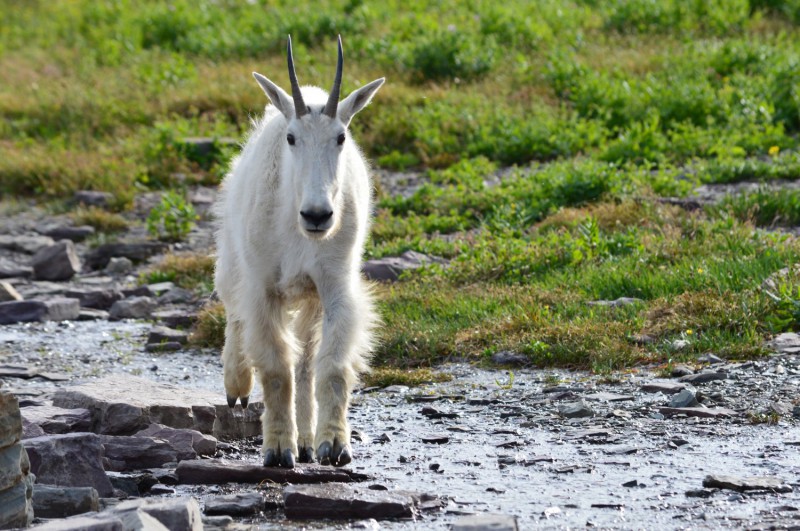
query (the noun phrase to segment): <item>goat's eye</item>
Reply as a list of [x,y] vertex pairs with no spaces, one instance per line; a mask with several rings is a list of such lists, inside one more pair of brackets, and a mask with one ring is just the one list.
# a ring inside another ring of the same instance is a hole
[[287,135],[287,141],[289,145],[295,145],[295,139],[294,135],[290,133],[290,134]]
[[340,133],[337,138],[337,141],[338,145],[343,145],[343,142],[344,144],[346,138],[345,133]]

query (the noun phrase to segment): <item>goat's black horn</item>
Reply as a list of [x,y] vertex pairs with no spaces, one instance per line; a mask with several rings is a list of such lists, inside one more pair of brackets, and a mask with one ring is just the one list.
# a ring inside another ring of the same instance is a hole
[[288,37],[287,53],[287,57],[289,74],[292,94],[294,101],[296,117],[298,119],[308,113],[308,108],[304,102],[297,78],[293,60],[291,36]]
[[336,73],[332,89],[325,107],[322,113],[332,118],[336,117],[340,93],[343,67],[343,53],[341,36],[339,34],[338,41],[338,60]]

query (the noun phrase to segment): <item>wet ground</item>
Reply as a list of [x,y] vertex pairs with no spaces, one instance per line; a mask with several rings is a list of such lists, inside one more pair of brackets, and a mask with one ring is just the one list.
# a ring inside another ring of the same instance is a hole
[[[414,388],[362,389],[355,395],[351,412],[355,458],[352,469],[372,475],[369,487],[434,494],[448,498],[445,509],[425,512],[417,522],[380,522],[383,529],[446,529],[463,514],[484,513],[515,515],[521,529],[586,527],[640,529],[800,528],[800,420],[789,414],[753,416],[800,398],[800,355],[784,355],[748,363],[714,365],[729,378],[694,386],[709,408],[726,407],[736,412],[732,417],[706,418],[678,416],[666,417],[659,411],[669,404],[670,396],[642,391],[641,384],[668,381],[645,369],[613,379],[579,372],[527,370],[485,370],[458,363],[440,368],[454,377],[451,382]],[[60,373],[67,381],[5,379],[3,387],[33,397],[58,387],[117,372],[221,392],[221,366],[216,353],[191,350],[161,354],[145,353],[143,347],[150,325],[144,322],[41,323],[0,327],[0,356],[4,363],[35,364],[39,370]],[[705,476],[719,474],[742,476],[775,476],[794,489],[789,493],[702,489]],[[202,500],[210,496],[259,488],[280,499],[278,486],[228,485],[218,486],[178,486],[177,493],[192,493]],[[288,522],[278,508],[255,519],[238,520],[264,528],[329,528],[331,522]],[[230,457],[259,463],[258,441],[234,441]],[[558,408],[582,400],[594,411],[591,417],[564,419]]]

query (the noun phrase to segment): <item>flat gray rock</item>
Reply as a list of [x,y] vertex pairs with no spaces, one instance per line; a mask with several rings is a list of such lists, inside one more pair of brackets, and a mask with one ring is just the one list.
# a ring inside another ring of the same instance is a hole
[[178,429],[158,424],[152,424],[135,435],[140,436],[147,436],[167,440],[177,453],[177,457],[179,461],[196,458],[199,455],[212,455],[216,452],[217,442],[216,438],[191,429]]
[[68,297],[78,299],[80,302],[81,307],[103,310],[107,310],[116,302],[122,299],[122,295],[121,291],[111,288],[92,288],[76,289],[78,288],[65,291],[64,295]]
[[637,298],[623,297],[613,300],[604,300],[588,301],[586,304],[590,306],[595,306],[610,307],[614,308],[619,307],[626,306],[642,302],[642,300]]
[[642,385],[640,388],[644,393],[656,393],[660,392],[667,395],[670,395],[678,393],[686,388],[687,385],[670,382],[651,382]]
[[70,240],[74,242],[79,242],[84,240],[88,237],[94,235],[96,231],[94,227],[87,225],[78,226],[66,225],[53,225],[55,226],[46,227],[42,229],[41,233],[56,240]]
[[40,250],[54,244],[54,240],[50,237],[42,236],[12,235],[0,235],[0,249],[2,249],[29,254],[35,254]]
[[188,332],[173,329],[163,326],[154,326],[151,330],[148,336],[147,343],[150,344],[154,344],[170,342],[175,342],[182,345],[188,343]]
[[81,271],[81,263],[76,251],[74,243],[70,240],[62,240],[52,245],[41,249],[34,255],[31,263],[35,278],[45,280],[57,281],[68,280]]
[[670,407],[674,408],[695,407],[700,405],[698,401],[694,392],[688,389],[685,389],[674,395],[673,394],[670,400]]
[[336,482],[347,483],[357,481],[364,481],[370,478],[367,475],[340,468],[336,468],[312,464],[298,464],[292,469],[273,467],[268,467],[223,459],[203,459],[205,460],[183,461],[179,463],[176,472],[180,484],[221,484],[229,482],[244,483],[259,483],[265,480],[277,483],[306,484]]
[[86,262],[89,267],[93,269],[102,269],[106,267],[112,257],[124,257],[129,259],[133,262],[144,262],[149,258],[166,250],[167,244],[159,242],[142,241],[144,242],[116,243],[110,243],[101,245],[86,255]]
[[727,373],[723,372],[703,372],[699,373],[682,376],[678,380],[678,382],[693,384],[705,383],[718,380],[724,380],[728,378]]
[[766,343],[767,346],[781,353],[791,353],[789,354],[800,352],[800,334],[793,332],[789,332],[780,334],[770,341]]
[[286,517],[294,519],[358,519],[373,518],[378,519],[413,518],[418,514],[419,494],[405,491],[381,491],[371,490],[366,487],[356,487],[344,484],[331,483],[318,485],[288,485],[284,491],[284,504]]
[[156,320],[162,322],[167,326],[173,328],[177,327],[188,328],[192,326],[197,321],[197,314],[195,311],[187,309],[168,309],[153,312],[151,317]]
[[196,499],[189,497],[181,497],[168,499],[154,498],[145,498],[123,501],[108,512],[125,520],[127,514],[145,513],[153,518],[165,528],[171,531],[203,531],[202,516],[199,505]]
[[792,487],[779,478],[774,476],[752,477],[744,477],[724,475],[707,475],[703,481],[703,487],[708,488],[719,488],[739,491],[740,492],[751,490],[767,490],[775,492],[787,493],[793,491]]
[[90,431],[92,424],[92,416],[88,409],[82,408],[68,409],[45,405],[45,406],[28,407],[22,408],[21,412],[23,417],[28,423],[35,424],[41,427],[44,433],[53,434],[57,434],[73,432],[86,432]]
[[99,510],[99,498],[98,493],[93,487],[60,487],[36,484],[33,490],[33,503],[35,515],[40,518],[64,518]]
[[177,452],[168,441],[145,436],[131,436],[127,437],[104,435],[100,439],[104,449],[104,469],[114,471],[128,471],[149,468],[156,468],[178,460]]
[[47,300],[28,300],[4,302],[0,303],[0,325],[22,322],[76,320],[80,314],[80,302],[76,299],[59,297]]
[[635,397],[631,395],[624,395],[615,393],[603,392],[597,392],[586,395],[584,398],[594,401],[613,402],[627,401],[634,400]]
[[109,311],[109,319],[113,320],[149,318],[156,307],[156,303],[151,297],[145,296],[136,296],[114,302]]
[[103,468],[103,448],[100,437],[91,433],[75,433],[67,434],[47,435],[22,441],[30,458],[31,470],[36,476],[37,482],[57,486],[82,487],[94,487],[101,497],[113,496],[113,490]]
[[516,518],[512,516],[502,515],[481,514],[477,515],[464,516],[455,521],[452,526],[452,531],[518,531]]
[[576,418],[593,417],[594,413],[593,409],[583,401],[578,401],[576,402],[572,402],[559,405],[558,411],[561,416],[568,418]]
[[33,275],[33,269],[26,265],[22,265],[0,256],[0,278],[27,278]]
[[658,412],[668,417],[682,414],[691,417],[711,418],[736,416],[738,414],[734,411],[726,408],[712,408],[690,407],[661,407]]
[[260,492],[246,492],[214,497],[206,500],[205,505],[205,515],[212,515],[247,516],[256,514],[265,509],[265,500],[263,496]]
[[376,259],[366,261],[362,266],[362,272],[369,280],[375,280],[393,282],[398,280],[400,276],[404,271],[416,269],[430,263],[447,264],[447,260],[439,257],[430,256],[413,251],[406,251],[399,256]]
[[246,410],[236,409],[236,418],[222,395],[165,383],[157,383],[143,378],[122,374],[116,374],[81,385],[58,389],[53,398],[53,405],[65,408],[86,408],[93,412],[92,431],[100,434],[119,435],[129,435],[142,430],[153,424],[160,424],[174,428],[188,428],[220,438],[242,438],[261,434],[260,414],[264,410],[261,402],[251,402]]
[[530,364],[530,359],[525,355],[509,351],[500,351],[492,355],[491,359],[492,363],[499,365],[522,366]]

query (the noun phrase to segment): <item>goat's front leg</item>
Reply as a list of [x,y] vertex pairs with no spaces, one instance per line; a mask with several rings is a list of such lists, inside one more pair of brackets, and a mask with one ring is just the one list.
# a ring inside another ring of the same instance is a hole
[[262,418],[264,466],[282,466],[293,469],[297,452],[297,430],[295,418],[295,399],[294,362],[295,354],[294,339],[289,331],[287,314],[279,299],[268,298],[267,304],[252,315],[256,318],[249,320],[245,329],[245,338],[246,350],[251,357],[253,365],[257,370],[262,383],[265,408]]
[[324,310],[322,337],[315,370],[316,376],[315,388],[318,405],[318,417],[315,440],[319,462],[336,466],[347,465],[352,459],[352,450],[350,444],[350,429],[346,418],[352,390],[358,380],[358,373],[366,369],[365,357],[369,351],[371,340],[370,332],[375,319],[371,301],[366,292],[359,292],[360,279],[356,279],[350,286],[335,286],[321,291]]
[[300,350],[300,357],[297,364],[295,376],[296,390],[296,410],[297,418],[299,462],[314,462],[315,439],[314,435],[317,421],[317,404],[314,388],[314,359],[319,346],[322,308],[318,300],[314,299],[305,299],[300,304],[293,324],[293,328]]

